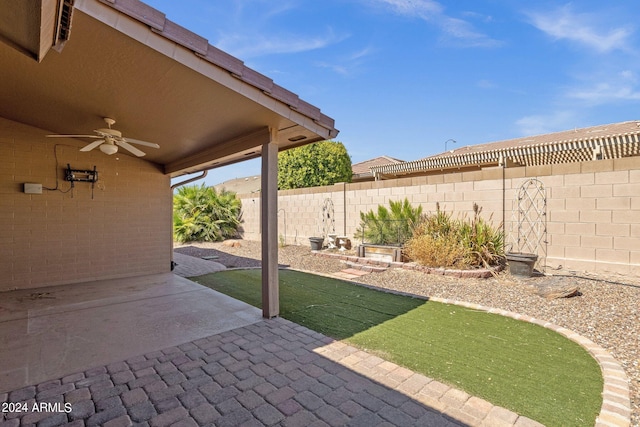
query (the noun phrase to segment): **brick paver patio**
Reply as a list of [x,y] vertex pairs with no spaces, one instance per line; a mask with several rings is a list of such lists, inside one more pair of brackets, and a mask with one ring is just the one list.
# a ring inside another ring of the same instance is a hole
[[[455,389],[283,319],[271,319],[202,339],[24,388],[0,395],[0,402],[23,403],[17,412],[4,412],[0,427],[27,425],[48,426],[194,426],[198,425],[237,426],[279,425],[284,426],[374,426],[379,425],[472,426],[534,426],[540,424]],[[33,404],[53,403],[53,412],[33,411]]]

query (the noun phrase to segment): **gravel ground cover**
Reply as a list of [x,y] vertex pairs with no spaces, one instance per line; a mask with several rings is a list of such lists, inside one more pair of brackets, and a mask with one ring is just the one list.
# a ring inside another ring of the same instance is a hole
[[[608,274],[575,273],[565,270],[549,271],[547,276],[521,279],[504,272],[491,279],[464,279],[424,274],[420,272],[398,269],[390,269],[381,273],[371,273],[356,280],[362,283],[386,289],[418,295],[445,298],[470,302],[528,315],[568,328],[593,341],[610,352],[621,364],[630,380],[632,413],[631,426],[640,427],[640,278]],[[256,267],[260,265],[260,242],[242,240],[237,247],[228,246],[224,243],[193,243],[175,246],[175,251],[188,255],[200,257],[217,257],[213,259],[228,267]],[[284,266],[327,274],[335,273],[346,268],[345,264],[336,259],[314,256],[308,246],[287,246],[279,249],[279,263]],[[535,289],[550,284],[579,286],[580,296],[549,300],[536,295]]]

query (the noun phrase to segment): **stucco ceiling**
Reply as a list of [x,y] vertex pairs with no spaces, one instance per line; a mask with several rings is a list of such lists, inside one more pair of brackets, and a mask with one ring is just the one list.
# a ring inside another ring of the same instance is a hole
[[268,128],[280,130],[279,144],[281,149],[334,136],[338,132],[331,126],[322,125],[235,76],[227,70],[215,66],[136,19],[96,0],[78,0],[74,11],[70,37],[60,52],[51,51],[39,62],[7,43],[0,44],[0,116],[43,129],[43,136],[48,133],[75,134],[90,134],[93,129],[105,127],[102,117],[110,117],[116,120],[114,128],[120,130],[124,136],[159,143],[160,149],[142,147],[147,153],[146,159],[164,166],[165,172],[174,176],[261,155],[259,147],[269,136]]

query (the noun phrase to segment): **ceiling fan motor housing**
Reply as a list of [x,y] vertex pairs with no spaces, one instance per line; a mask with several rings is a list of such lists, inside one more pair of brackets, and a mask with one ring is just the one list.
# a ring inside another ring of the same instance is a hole
[[119,131],[114,129],[100,128],[102,129],[97,129],[94,131],[100,134],[103,134],[103,136],[107,136],[108,135],[114,137],[121,138],[123,134]]

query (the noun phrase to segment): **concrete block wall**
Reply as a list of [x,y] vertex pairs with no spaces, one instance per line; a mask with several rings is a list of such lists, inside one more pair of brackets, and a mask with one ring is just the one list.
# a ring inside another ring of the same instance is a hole
[[[517,241],[517,193],[523,183],[534,178],[542,183],[546,196],[546,219],[542,226],[547,230],[545,247],[539,253],[547,267],[580,271],[607,272],[640,275],[640,157],[567,164],[508,168],[491,168],[480,171],[455,173],[409,178],[283,191],[279,192],[279,233],[283,234],[284,218],[286,214],[287,244],[308,244],[308,237],[317,235],[321,228],[321,213],[324,200],[331,199],[334,205],[337,233],[352,237],[360,223],[360,212],[376,210],[379,204],[387,206],[389,201],[408,199],[414,206],[421,205],[425,213],[435,211],[437,205],[456,216],[473,214],[473,203],[481,205],[483,217],[498,226],[503,225],[510,243]],[[259,197],[254,203],[250,195],[240,195],[243,203],[245,235],[246,239],[260,239],[259,214],[252,206],[259,207]]]
[[[109,157],[97,149],[87,153],[78,151],[85,143],[71,139],[56,139],[44,138],[48,132],[0,118],[0,272],[0,291],[49,286],[111,278],[125,277],[170,271],[172,237],[170,181],[158,165],[121,153]],[[72,169],[92,170],[95,164],[100,178],[92,190],[90,182],[75,182],[73,190],[69,191],[70,183],[64,180],[64,170],[69,163]],[[24,194],[23,183],[38,183],[45,187],[58,190],[43,190],[41,194]]]
[[[279,240],[288,244],[298,244],[303,243],[308,244],[308,237],[323,235],[323,211],[331,211],[325,208],[325,204],[330,202],[333,206],[334,215],[332,224],[338,234],[344,233],[345,216],[344,191],[345,184],[337,184],[329,187],[318,187],[306,189],[283,191],[279,193],[278,230]],[[260,192],[240,195],[242,203],[244,238],[250,240],[260,240],[261,236],[260,227]],[[328,218],[324,221],[329,222],[332,218]]]
[[548,264],[580,271],[611,272],[640,276],[640,157],[627,158],[589,162],[578,164],[579,170],[573,165],[558,165],[548,179],[552,177],[556,180],[550,187],[548,223],[549,239]]

